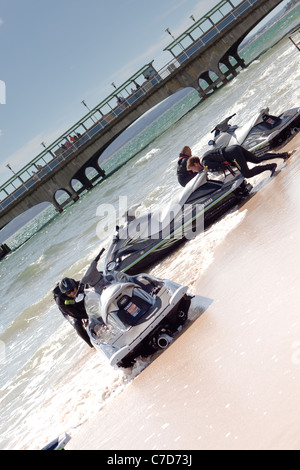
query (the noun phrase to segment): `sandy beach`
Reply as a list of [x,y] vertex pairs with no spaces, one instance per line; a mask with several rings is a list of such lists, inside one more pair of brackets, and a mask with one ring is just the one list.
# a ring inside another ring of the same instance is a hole
[[[215,253],[214,260],[193,289],[203,300],[204,313],[188,326],[164,352],[158,357],[118,396],[112,400],[90,420],[76,430],[66,450],[96,449],[119,450],[269,449],[300,449],[299,421],[300,363],[300,318],[299,314],[300,296],[299,280],[300,248],[299,243],[300,215],[300,150],[285,164],[278,160],[281,171],[272,179],[266,176],[261,187],[239,210],[247,212],[241,223],[224,240]],[[283,150],[298,149],[300,142],[298,135]]]

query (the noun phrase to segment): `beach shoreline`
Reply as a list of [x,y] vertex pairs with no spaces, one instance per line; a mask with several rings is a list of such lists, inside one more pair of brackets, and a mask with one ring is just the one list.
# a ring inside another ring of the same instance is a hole
[[[276,176],[267,180],[265,185],[239,210],[247,212],[240,225],[231,232],[217,249],[214,261],[194,287],[194,293],[202,297],[206,307],[202,315],[188,326],[176,340],[127,386],[123,392],[112,400],[91,419],[78,428],[67,446],[67,450],[180,450],[296,449],[300,447],[299,427],[297,414],[300,385],[298,351],[300,347],[299,290],[296,286],[300,253],[297,235],[299,231],[296,175],[300,173],[300,152],[298,150]],[[283,150],[299,148],[300,137],[296,136]],[[293,221],[293,232],[282,229],[289,219]]]

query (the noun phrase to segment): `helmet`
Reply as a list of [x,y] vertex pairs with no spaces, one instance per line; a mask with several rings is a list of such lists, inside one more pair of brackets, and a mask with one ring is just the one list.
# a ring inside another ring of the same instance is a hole
[[73,279],[68,278],[64,278],[59,284],[60,291],[64,294],[67,294],[73,291],[77,285],[76,281]]

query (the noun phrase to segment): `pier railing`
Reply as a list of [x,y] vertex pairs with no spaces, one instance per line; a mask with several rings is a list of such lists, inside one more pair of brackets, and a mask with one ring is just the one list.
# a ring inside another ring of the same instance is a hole
[[[74,154],[108,126],[123,113],[132,107],[155,87],[182,66],[189,59],[212,41],[222,32],[255,4],[260,0],[223,0],[184,33],[175,40],[165,49],[172,53],[174,58],[157,72],[151,63],[146,65],[118,88],[112,83],[115,89],[113,93],[93,109],[52,144],[48,147],[33,160],[17,173],[0,188],[0,211],[6,208],[49,174],[66,160],[72,158]],[[179,45],[180,51],[177,56],[174,51]],[[200,36],[195,39],[195,30]],[[183,46],[188,39],[190,44]],[[86,103],[82,103],[87,107]]]
[[300,52],[300,28],[297,29],[297,30],[292,33],[289,37],[289,38],[291,41],[296,47]]

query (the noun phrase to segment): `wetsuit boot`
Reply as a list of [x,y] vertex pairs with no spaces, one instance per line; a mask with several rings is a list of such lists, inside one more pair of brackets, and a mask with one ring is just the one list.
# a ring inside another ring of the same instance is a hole
[[270,174],[271,178],[274,174],[277,168],[277,164],[273,163],[275,164],[271,164],[268,166],[270,166],[271,176]]

